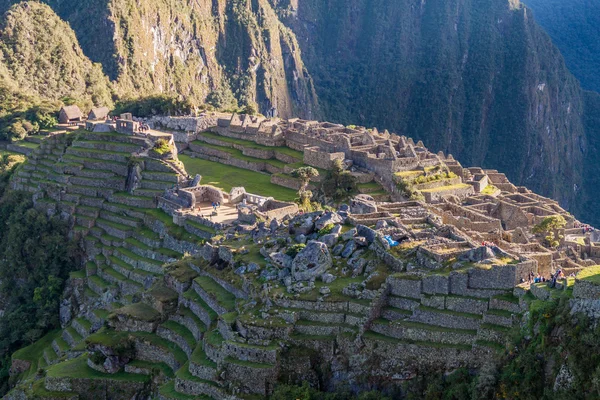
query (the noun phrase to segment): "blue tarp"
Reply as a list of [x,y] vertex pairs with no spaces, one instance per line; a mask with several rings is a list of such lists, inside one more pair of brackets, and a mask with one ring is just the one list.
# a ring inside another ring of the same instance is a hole
[[391,247],[395,247],[399,245],[399,243],[391,238],[391,236],[387,235],[388,236],[384,236],[384,238],[388,243],[390,246]]

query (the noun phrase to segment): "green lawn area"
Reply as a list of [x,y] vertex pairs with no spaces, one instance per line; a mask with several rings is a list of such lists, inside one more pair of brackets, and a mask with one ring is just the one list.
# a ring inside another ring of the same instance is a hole
[[210,161],[191,157],[186,155],[179,155],[179,159],[183,162],[187,171],[192,175],[199,174],[203,177],[202,184],[209,184],[220,188],[228,192],[234,187],[243,186],[247,192],[264,196],[274,197],[279,200],[286,201],[293,201],[297,196],[296,191],[270,183],[270,175],[247,170]]
[[150,377],[145,375],[131,374],[123,372],[118,372],[114,374],[105,374],[97,371],[91,368],[87,365],[87,353],[77,358],[54,365],[47,369],[47,377],[54,377],[58,378],[63,377],[68,377],[74,379],[78,378],[97,379],[127,380],[132,381],[146,381],[150,379]]
[[198,283],[203,290],[215,299],[220,305],[229,310],[233,310],[235,306],[236,299],[234,295],[229,292],[208,276],[200,276],[194,279]]
[[577,278],[579,280],[588,282],[596,285],[600,285],[600,264],[595,266],[589,267],[584,269],[578,273]]
[[36,149],[40,146],[38,143],[28,142],[24,140],[21,141],[15,142],[14,143],[14,144],[19,146],[28,148],[32,149]]
[[[50,332],[32,344],[17,351],[10,357],[14,360],[24,360],[32,362],[30,370],[26,372],[26,377],[38,370],[38,362],[41,358],[45,349],[50,348],[52,341],[60,335],[62,331],[58,329]],[[50,349],[53,353],[54,350]]]
[[22,154],[6,150],[0,150],[0,156],[9,155],[21,155],[22,157]]

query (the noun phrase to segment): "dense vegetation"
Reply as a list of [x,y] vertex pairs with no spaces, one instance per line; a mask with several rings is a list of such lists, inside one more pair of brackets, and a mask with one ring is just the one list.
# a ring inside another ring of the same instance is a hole
[[6,191],[9,177],[17,166],[19,159],[5,154],[0,162],[0,194],[0,224],[3,228],[0,232],[0,303],[4,312],[0,320],[0,392],[4,392],[7,388],[11,354],[20,347],[33,343],[49,330],[59,327],[59,303],[69,272],[75,269],[78,252],[74,243],[67,239],[67,227],[65,223],[56,218],[50,218],[34,209],[30,193]]
[[546,30],[562,53],[570,70],[581,81],[583,88],[600,92],[600,76],[598,72],[600,65],[600,2],[593,0],[523,0],[527,5],[533,9],[534,15],[539,24]]
[[61,100],[66,103],[77,103],[85,109],[89,109],[94,105],[103,105],[112,106],[112,96],[109,81],[104,75],[100,66],[92,63],[83,53],[71,28],[54,13],[50,7],[37,2],[23,2],[11,8],[3,17],[0,27],[0,49],[1,61],[7,68],[11,76],[23,92],[34,94],[43,99],[54,100]]

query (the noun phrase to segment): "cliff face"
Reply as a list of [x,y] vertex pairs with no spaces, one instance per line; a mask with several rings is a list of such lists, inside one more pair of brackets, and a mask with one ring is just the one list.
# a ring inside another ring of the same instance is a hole
[[[267,0],[250,1],[244,0],[227,1],[223,0],[178,1],[174,0],[142,1],[132,2],[128,0],[95,0],[71,1],[47,0],[56,12],[71,24],[86,54],[93,60],[102,64],[105,71],[114,82],[117,94],[128,97],[159,93],[177,93],[189,98],[196,104],[202,104],[210,94],[215,99],[232,99],[232,92],[240,105],[256,104],[263,113],[285,117],[299,116],[313,118],[317,116],[318,105],[310,77],[304,66],[295,37],[279,20]],[[220,106],[232,106],[227,100],[216,100]]]
[[593,0],[571,0],[567,2],[562,0],[522,0],[525,4],[533,10],[536,22],[540,24],[548,33],[565,58],[568,68],[581,82],[583,88],[600,92],[600,39],[600,2]]
[[579,83],[569,74],[558,51],[530,16],[530,11],[515,2],[484,0],[404,0],[393,2],[382,0],[308,0],[293,4],[277,4],[288,11],[281,15],[298,36],[306,64],[311,72],[326,118],[336,121],[390,129],[424,141],[433,149],[451,152],[465,165],[480,165],[505,171],[512,180],[559,199],[567,207],[574,207],[573,200],[581,186],[581,167],[586,144],[581,118],[583,108]]

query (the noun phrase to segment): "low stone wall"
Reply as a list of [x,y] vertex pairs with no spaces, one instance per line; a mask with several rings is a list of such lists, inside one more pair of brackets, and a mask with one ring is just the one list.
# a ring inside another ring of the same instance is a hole
[[158,363],[163,362],[173,369],[174,371],[178,370],[181,366],[172,353],[168,349],[164,349],[150,343],[139,337],[134,337],[133,340],[136,352],[136,359],[149,362]]
[[226,380],[236,382],[242,393],[257,394],[265,396],[270,394],[273,389],[273,383],[277,381],[278,370],[276,367],[270,368],[256,368],[231,362],[226,362],[224,367]]
[[[300,180],[286,175],[280,174],[272,175],[270,179],[271,183],[291,189],[295,190],[299,190],[301,184]],[[309,190],[314,190],[315,188],[314,184],[309,184],[308,187]]]
[[259,363],[276,364],[277,362],[277,356],[278,352],[276,348],[263,348],[256,346],[249,346],[245,344],[231,341],[223,343],[222,349],[227,355],[240,360]]
[[291,299],[282,298],[278,299],[274,299],[273,302],[278,306],[284,308],[295,308],[299,309],[320,311],[331,312],[346,312],[348,309],[348,302],[322,302],[302,300],[297,300]]
[[426,191],[421,192],[424,196],[426,201],[429,203],[436,202],[441,200],[443,196],[453,195],[462,198],[466,197],[470,195],[474,194],[474,190],[473,186],[468,186],[460,187],[444,190],[434,191],[430,192]]
[[593,283],[582,280],[576,279],[575,284],[573,290],[573,297],[577,299],[583,299],[596,300],[600,299],[600,286]]
[[448,314],[441,312],[437,312],[421,309],[417,309],[409,320],[442,327],[459,329],[474,330],[478,329],[483,319],[465,317],[452,314]]
[[463,297],[454,297],[450,296],[446,297],[445,304],[446,309],[459,312],[475,314],[481,314],[485,313],[488,309],[488,301],[484,299],[478,299]]
[[391,276],[386,279],[390,289],[390,294],[397,296],[406,297],[416,299],[421,299],[421,289],[422,281],[419,279],[415,280],[411,279],[404,279],[392,276]]
[[449,280],[447,276],[437,275],[433,275],[424,277],[422,281],[422,292],[428,294],[449,294]]
[[222,389],[207,382],[193,381],[184,380],[180,378],[175,378],[175,388],[177,392],[182,393],[193,396],[198,396],[204,394],[216,399],[223,399],[228,398],[226,394]]
[[476,337],[474,334],[462,333],[463,332],[441,331],[404,327],[400,325],[392,324],[372,324],[371,329],[375,332],[382,334],[386,336],[404,340],[421,341],[450,344],[472,344]]
[[148,383],[127,380],[105,379],[67,378],[46,377],[44,385],[45,389],[52,392],[72,392],[77,393],[78,399],[85,400],[111,399],[114,398],[142,398],[147,396],[149,391]]

